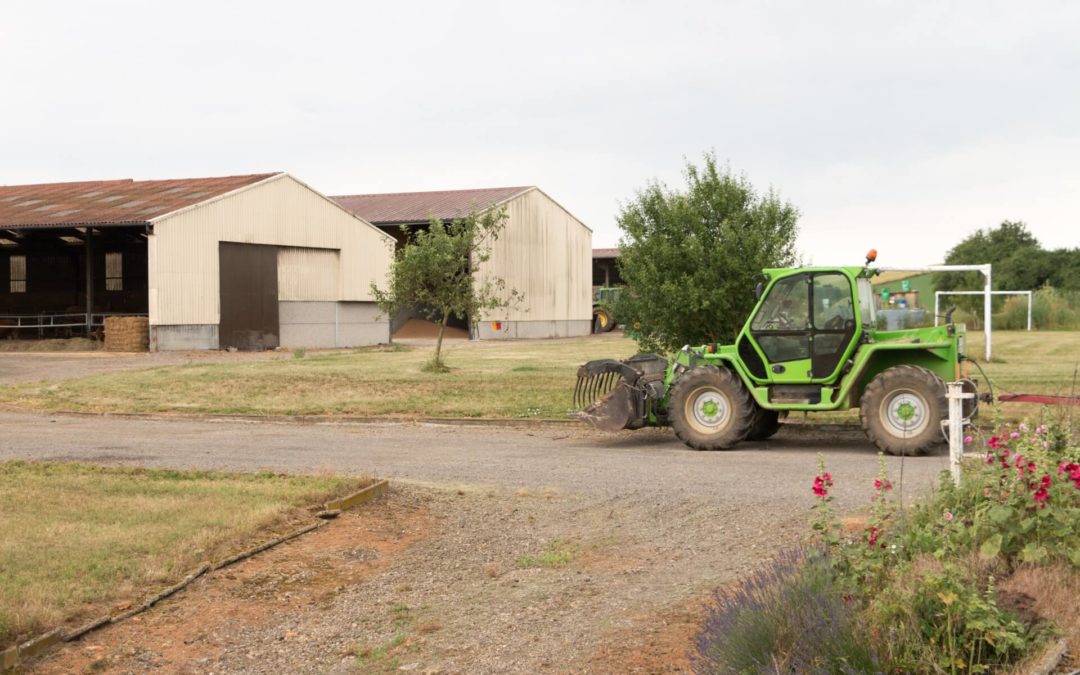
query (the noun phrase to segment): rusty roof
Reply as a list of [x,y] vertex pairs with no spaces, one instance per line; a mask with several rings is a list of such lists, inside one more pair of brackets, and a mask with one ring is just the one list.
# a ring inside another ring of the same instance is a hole
[[0,227],[8,229],[146,224],[158,217],[255,183],[278,174],[267,173],[224,177],[136,181],[132,179],[5,186],[0,186]]
[[596,248],[592,249],[592,259],[611,259],[618,258],[620,254],[620,248]]
[[521,186],[441,191],[351,195],[334,196],[329,198],[369,223],[384,225],[428,222],[432,217],[447,220],[463,216],[478,208],[484,209],[530,190],[533,186]]

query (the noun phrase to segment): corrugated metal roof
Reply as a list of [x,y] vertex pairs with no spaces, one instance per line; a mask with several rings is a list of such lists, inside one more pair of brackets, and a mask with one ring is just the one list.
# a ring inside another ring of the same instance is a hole
[[263,180],[277,174],[268,173],[225,177],[138,181],[132,179],[5,186],[0,186],[0,228],[13,229],[97,225],[145,224],[155,218]]
[[329,198],[368,222],[378,225],[428,222],[432,216],[446,221],[465,215],[474,209],[488,207],[530,190],[533,186],[521,186],[458,190],[333,196]]
[[596,248],[592,249],[592,259],[611,259],[618,258],[620,254],[620,248]]

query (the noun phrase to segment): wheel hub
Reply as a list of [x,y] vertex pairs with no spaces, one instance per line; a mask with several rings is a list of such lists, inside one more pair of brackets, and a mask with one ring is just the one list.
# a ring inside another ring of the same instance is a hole
[[721,393],[711,389],[707,389],[699,392],[691,398],[692,404],[692,417],[697,427],[707,430],[714,430],[725,425],[730,415],[730,407],[726,398]]
[[924,430],[929,421],[929,406],[927,401],[917,392],[910,390],[899,390],[890,394],[885,400],[882,406],[882,420],[887,428],[896,436],[911,436],[919,433]]

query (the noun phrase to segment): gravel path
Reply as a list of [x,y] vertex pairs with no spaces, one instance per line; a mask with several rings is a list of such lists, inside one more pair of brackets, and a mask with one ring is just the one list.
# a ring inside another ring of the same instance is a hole
[[[612,652],[627,635],[640,636],[666,616],[705,597],[710,590],[746,572],[781,547],[797,544],[805,533],[818,452],[824,452],[841,509],[866,505],[878,457],[858,433],[820,434],[788,427],[769,443],[746,443],[729,452],[701,453],[688,450],[666,430],[606,435],[575,427],[537,425],[526,429],[409,424],[307,425],[0,413],[0,458],[69,459],[154,466],[293,471],[363,471],[391,479],[394,488],[385,509],[430,514],[425,536],[410,544],[369,577],[345,587],[320,606],[300,607],[255,624],[237,623],[221,637],[229,648],[196,669],[218,672],[342,672],[407,666],[421,672],[610,672],[629,668],[595,656]],[[903,494],[907,500],[934,483],[948,461],[941,455],[904,460]],[[355,657],[357,647],[387,645],[404,639],[395,661]],[[550,568],[522,562],[547,551],[567,551],[568,562]],[[117,672],[137,671],[149,662],[119,660]],[[891,477],[899,484],[900,460],[889,458]]]

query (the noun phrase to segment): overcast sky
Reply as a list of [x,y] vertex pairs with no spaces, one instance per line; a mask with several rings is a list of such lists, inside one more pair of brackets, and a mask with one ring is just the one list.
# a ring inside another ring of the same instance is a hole
[[1046,246],[1080,246],[1080,2],[583,2],[69,2],[34,1],[0,4],[0,184],[132,177],[140,180],[286,170],[326,194],[405,191],[537,184],[594,230],[594,247],[616,244],[618,206],[653,177],[678,187],[685,157],[695,162],[709,149],[764,190],[771,186],[802,211],[800,249],[806,262],[851,265],[876,246],[881,266],[938,263],[945,250],[976,229],[1021,218]]

